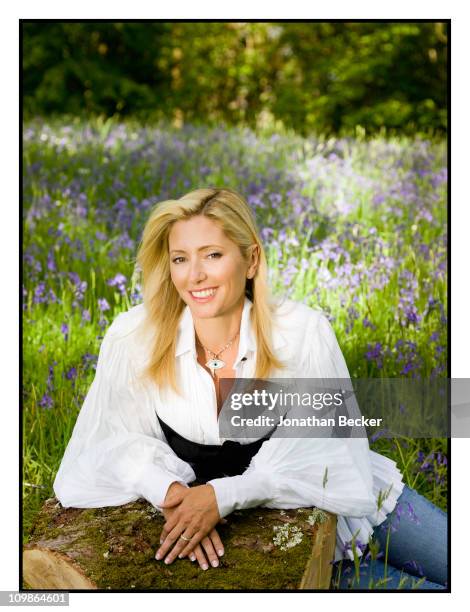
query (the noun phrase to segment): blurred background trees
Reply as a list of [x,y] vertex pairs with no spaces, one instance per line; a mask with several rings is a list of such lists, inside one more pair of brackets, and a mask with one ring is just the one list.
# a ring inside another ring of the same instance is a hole
[[22,22],[24,117],[69,113],[82,116],[93,114],[122,117],[133,116],[146,123],[169,118],[178,127],[186,122],[210,124],[218,123],[246,125],[253,128],[288,128],[300,133],[345,134],[353,132],[359,124],[370,133],[385,128],[388,133],[445,133],[446,126],[447,23],[429,22],[247,22],[139,22],[119,23],[72,22]]

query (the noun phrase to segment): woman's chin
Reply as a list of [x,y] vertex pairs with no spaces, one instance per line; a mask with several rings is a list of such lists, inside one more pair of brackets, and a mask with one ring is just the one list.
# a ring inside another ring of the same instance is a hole
[[193,303],[189,305],[191,311],[193,315],[200,319],[207,318],[211,318],[217,315],[219,308],[216,303],[196,304]]

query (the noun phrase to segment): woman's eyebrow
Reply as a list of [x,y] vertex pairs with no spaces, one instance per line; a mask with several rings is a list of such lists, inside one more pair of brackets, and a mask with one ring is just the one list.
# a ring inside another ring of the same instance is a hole
[[[198,251],[201,251],[205,249],[212,248],[218,248],[222,249],[223,247],[214,244],[212,245],[208,245],[202,246],[198,248]],[[181,249],[174,249],[169,252],[171,253],[185,253],[187,252]]]

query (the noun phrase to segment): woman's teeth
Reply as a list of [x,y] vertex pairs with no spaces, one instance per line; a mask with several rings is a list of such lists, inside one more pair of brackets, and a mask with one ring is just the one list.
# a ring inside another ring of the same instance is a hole
[[191,292],[192,295],[197,298],[201,298],[208,297],[214,294],[216,290],[214,289],[209,289],[211,290],[207,290],[198,292]]

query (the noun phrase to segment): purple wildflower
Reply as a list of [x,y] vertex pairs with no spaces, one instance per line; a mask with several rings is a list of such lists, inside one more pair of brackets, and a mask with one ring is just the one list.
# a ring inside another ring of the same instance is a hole
[[54,365],[58,364],[56,362],[55,362],[51,365],[49,365],[48,372],[48,377],[46,383],[48,391],[49,390],[53,390],[54,388]]
[[88,285],[86,281],[82,281],[78,274],[74,272],[69,272],[69,278],[73,284],[73,291],[74,299],[73,306],[76,307],[78,306],[78,302],[82,302],[86,290]]
[[86,217],[87,215],[87,207],[88,200],[86,194],[82,193],[80,193],[78,197],[78,200],[75,209],[76,212],[79,217]]
[[297,258],[291,257],[288,261],[286,266],[283,270],[283,280],[285,286],[289,286],[296,275],[298,271],[297,265],[298,263]]
[[47,261],[47,269],[50,271],[56,271],[56,266],[53,252],[50,250],[48,254]]
[[407,374],[415,368],[414,364],[410,361],[406,363],[406,364],[403,368],[400,373],[401,375],[405,375]]
[[[377,358],[381,353],[382,346],[380,342],[377,342],[373,348],[369,350],[366,354],[366,359],[371,360]],[[369,347],[371,345],[368,345],[368,349]]]
[[45,291],[46,287],[44,282],[40,282],[35,288],[34,292],[33,301],[34,304],[42,303],[47,302],[47,298],[45,295]]
[[371,436],[370,440],[371,442],[375,442],[378,439],[386,435],[389,431],[387,428],[383,428],[378,430]]
[[72,380],[72,381],[76,378],[77,374],[77,370],[75,367],[71,367],[66,373],[65,376],[68,380]]
[[110,305],[109,304],[105,298],[101,298],[103,299],[98,299],[98,307],[101,312],[104,312],[110,309]]
[[419,316],[415,307],[412,307],[405,310],[405,314],[407,318],[407,320],[411,323],[418,323],[421,319],[420,314]]
[[381,204],[385,201],[385,197],[383,194],[379,193],[379,194],[374,195],[373,199],[373,203],[376,207],[377,206]]
[[273,235],[274,231],[272,228],[266,227],[261,230],[261,237],[263,241],[263,242],[267,242],[272,235]]
[[87,352],[81,358],[85,368],[87,369],[91,367],[96,370],[96,365],[98,357],[96,354],[92,354]]
[[67,342],[68,336],[69,328],[67,323],[62,323],[61,327],[61,331],[64,335],[64,338]]
[[31,269],[30,271],[38,273],[42,271],[42,266],[40,262],[35,259],[33,255],[26,253],[24,257],[26,263]]
[[53,405],[53,401],[51,396],[46,393],[44,393],[44,394],[39,402],[39,405],[43,408],[50,409]]
[[119,272],[116,276],[108,280],[107,284],[112,287],[116,287],[121,295],[125,295],[126,293],[126,287],[127,277],[120,273]]
[[381,369],[383,365],[382,343],[378,342],[372,347],[368,342],[367,346],[368,350],[365,354],[366,359],[369,361],[375,361],[377,368]]
[[76,284],[80,283],[81,280],[78,274],[77,273],[72,271],[68,273],[69,278],[72,282],[72,283],[76,285]]
[[60,303],[60,301],[52,289],[49,289],[48,298],[50,303]]
[[360,549],[361,553],[364,553],[365,549],[367,548],[367,544],[362,542],[359,540],[356,541],[356,546]]

